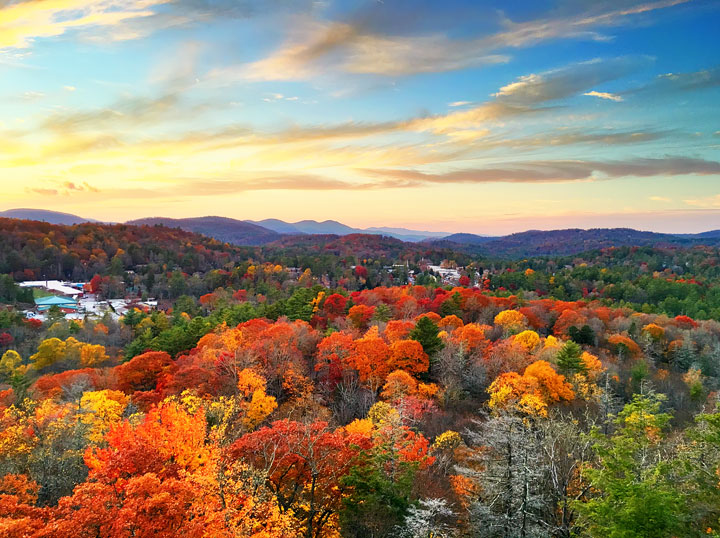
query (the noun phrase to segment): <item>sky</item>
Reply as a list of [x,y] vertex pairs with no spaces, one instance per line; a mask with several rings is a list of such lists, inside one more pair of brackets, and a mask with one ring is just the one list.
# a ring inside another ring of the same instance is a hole
[[354,226],[399,226],[436,231],[502,234],[530,229],[628,227],[666,232],[696,232],[720,228],[720,3],[716,0],[579,0],[491,2],[480,0],[0,0],[0,209],[27,207],[69,212],[96,219],[118,221],[151,216],[180,217],[219,215],[242,219],[335,219]]

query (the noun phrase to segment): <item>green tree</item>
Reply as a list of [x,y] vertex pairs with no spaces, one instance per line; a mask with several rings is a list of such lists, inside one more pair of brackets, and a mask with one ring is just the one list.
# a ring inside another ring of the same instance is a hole
[[662,448],[663,433],[672,415],[659,411],[666,397],[658,394],[634,394],[633,400],[624,407],[615,421],[617,431],[608,438],[594,431],[596,442],[594,446],[598,460],[597,467],[584,471],[595,494],[585,502],[579,502],[575,505],[580,515],[579,525],[588,536],[608,538],[641,538],[687,536],[685,501],[675,482],[670,476],[671,464],[664,456]]
[[689,442],[684,444],[683,448],[678,455],[678,466],[687,492],[689,511],[693,516],[693,524],[700,534],[704,532],[709,528],[716,530],[720,528],[720,489],[718,485],[718,478],[720,471],[720,404],[713,413],[701,414],[695,417],[696,425],[686,431],[686,436]]
[[568,329],[568,333],[571,339],[578,344],[583,345],[589,345],[591,346],[595,344],[595,333],[589,325],[585,324],[579,330],[576,326],[572,326]]
[[558,352],[556,358],[556,363],[560,372],[565,375],[582,372],[586,371],[586,368],[582,360],[582,349],[575,341],[568,341]]
[[382,303],[375,307],[375,310],[372,319],[379,321],[387,322],[393,318],[392,311],[388,305]]
[[379,537],[392,536],[396,526],[401,523],[411,504],[411,494],[415,475],[418,468],[418,463],[405,461],[399,458],[395,447],[388,445],[381,445],[363,453],[359,462],[342,481],[342,485],[351,487],[352,493],[344,499],[344,507],[339,516],[344,536],[356,538],[371,536]]
[[432,357],[444,347],[442,340],[438,335],[439,331],[438,325],[427,316],[423,316],[418,321],[415,326],[409,334],[409,338],[417,341],[422,345],[423,349],[428,356]]

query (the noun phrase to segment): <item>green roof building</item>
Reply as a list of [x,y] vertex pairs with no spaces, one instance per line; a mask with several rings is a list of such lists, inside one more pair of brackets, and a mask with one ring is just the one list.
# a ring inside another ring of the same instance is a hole
[[62,310],[66,310],[77,311],[79,307],[77,301],[71,298],[58,296],[39,297],[35,299],[37,310],[41,312],[46,311],[53,306],[57,306]]

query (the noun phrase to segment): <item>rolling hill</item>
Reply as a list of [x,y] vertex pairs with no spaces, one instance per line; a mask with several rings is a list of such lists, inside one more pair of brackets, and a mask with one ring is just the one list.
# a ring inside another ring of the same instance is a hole
[[403,241],[417,242],[431,238],[441,238],[448,234],[440,232],[425,231],[394,227],[383,227],[355,228],[333,220],[318,221],[312,220],[304,220],[296,222],[288,222],[277,219],[265,219],[258,221],[247,220],[247,222],[264,227],[282,234],[319,234],[324,235],[328,234],[340,236],[354,234],[366,234],[390,236]]
[[20,208],[16,209],[12,209],[0,212],[0,217],[17,219],[32,220],[50,223],[50,224],[71,225],[89,222],[99,222],[99,221],[78,216],[73,214],[61,212],[39,209]]
[[134,220],[126,223],[132,225],[160,225],[172,228],[179,228],[183,230],[204,235],[225,243],[229,243],[237,245],[254,246],[264,245],[282,238],[281,234],[269,229],[244,221],[223,217],[209,216],[204,217],[177,219],[157,217]]
[[[272,248],[317,251],[324,249],[346,253],[356,246],[369,256],[373,246],[385,252],[398,252],[403,244],[408,251],[423,249],[453,251],[482,256],[506,258],[519,258],[539,256],[565,256],[602,248],[628,246],[666,246],[689,247],[699,245],[720,246],[720,229],[696,234],[673,234],[642,231],[626,228],[568,229],[543,231],[531,230],[500,237],[492,237],[466,233],[447,234],[402,228],[374,227],[363,229],[354,228],[333,220],[320,221],[308,220],[289,222],[278,219],[267,219],[259,221],[240,220],[215,216],[176,219],[160,217],[146,218],[128,221],[128,225],[162,225],[204,235],[223,242],[244,246],[262,246],[272,244]],[[0,217],[41,221],[53,224],[71,225],[96,221],[71,214],[39,209],[11,209],[0,213]]]
[[712,246],[720,244],[720,235],[716,232],[676,235],[634,230],[626,228],[605,228],[601,229],[571,229],[544,231],[532,230],[501,237],[491,238],[469,234],[455,234],[439,240],[425,241],[426,244],[437,247],[455,248],[462,251],[485,256],[519,258],[541,256],[564,256],[602,248],[628,246],[678,246],[686,247],[703,244]]

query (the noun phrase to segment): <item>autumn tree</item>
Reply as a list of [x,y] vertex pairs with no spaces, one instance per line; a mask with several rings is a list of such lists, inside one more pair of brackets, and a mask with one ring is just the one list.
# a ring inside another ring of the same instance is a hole
[[514,334],[523,330],[527,324],[527,320],[523,314],[516,310],[504,310],[497,314],[494,319],[494,324],[500,326],[506,334]]
[[91,367],[96,366],[105,362],[109,359],[104,346],[100,345],[86,344],[81,347],[80,354],[80,362],[82,366]]
[[42,341],[38,347],[38,351],[29,358],[33,366],[37,371],[64,359],[66,352],[66,343],[58,338],[51,338]]
[[360,304],[352,306],[349,310],[347,318],[351,325],[357,328],[362,329],[366,328],[373,316],[375,308],[366,305]]
[[115,370],[118,380],[118,389],[125,392],[146,391],[152,391],[156,386],[159,375],[168,369],[172,367],[172,360],[169,354],[162,352],[151,351],[137,356],[125,363],[116,367]]
[[301,535],[310,538],[319,538],[337,531],[337,516],[347,487],[341,479],[349,473],[355,463],[360,447],[369,447],[369,438],[359,435],[347,435],[339,431],[332,431],[325,422],[306,424],[284,420],[245,435],[232,445],[231,452],[234,456],[243,458],[255,468],[267,473],[267,487],[275,496],[282,511],[293,514],[300,521]]
[[373,327],[361,338],[354,341],[351,354],[347,357],[346,362],[348,366],[356,370],[359,378],[361,382],[367,384],[373,391],[381,386],[384,380],[391,370],[389,362],[390,354],[390,348],[379,335],[377,327]]
[[205,414],[201,408],[192,414],[177,403],[167,402],[152,409],[137,426],[122,422],[112,427],[105,437],[107,446],[88,450],[84,457],[90,472],[88,481],[76,487],[72,495],[61,499],[50,526],[55,536],[162,537],[183,536],[200,537],[209,535],[222,537],[285,538],[296,536],[290,519],[281,514],[273,498],[256,494],[258,476],[241,464],[225,464],[221,459],[219,449],[207,440]]
[[387,368],[391,370],[404,370],[411,373],[418,373],[427,372],[429,365],[429,359],[421,343],[415,340],[400,340],[393,342],[390,346],[390,355],[388,361]]
[[571,385],[566,381],[564,376],[557,373],[548,362],[540,360],[529,365],[521,376],[515,372],[508,372],[495,379],[488,389],[490,396],[489,407],[494,410],[503,411],[514,409],[530,415],[547,416],[547,408],[549,404],[573,399],[575,395]]
[[426,438],[404,426],[397,410],[380,401],[368,413],[373,447],[360,452],[357,463],[341,481],[343,485],[350,488],[350,494],[344,499],[341,519],[343,534],[350,537],[387,536],[405,517],[411,504],[413,484],[419,470],[433,462],[433,458],[428,454],[429,444]]

